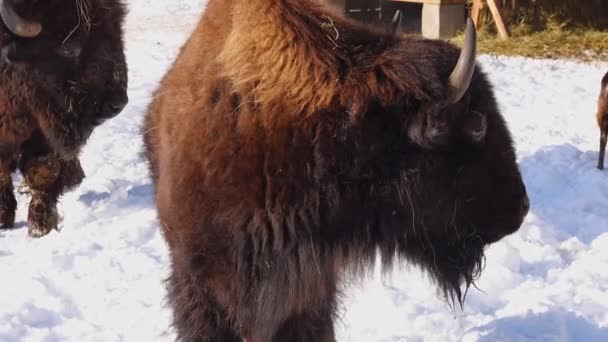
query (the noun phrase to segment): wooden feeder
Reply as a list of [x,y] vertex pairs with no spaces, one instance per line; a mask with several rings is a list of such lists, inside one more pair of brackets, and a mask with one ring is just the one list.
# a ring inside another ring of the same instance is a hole
[[453,36],[463,27],[466,17],[465,6],[466,0],[326,0],[332,5],[346,14],[346,15],[365,22],[383,21],[383,7],[390,4],[409,3],[422,4],[420,30],[421,34],[428,38],[445,38]]

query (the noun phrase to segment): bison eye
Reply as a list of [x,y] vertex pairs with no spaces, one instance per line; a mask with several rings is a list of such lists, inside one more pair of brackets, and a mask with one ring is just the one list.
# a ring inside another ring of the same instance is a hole
[[485,139],[487,131],[487,120],[485,115],[479,112],[473,111],[470,115],[464,126],[464,133],[466,138],[471,142],[477,144],[482,143]]
[[432,149],[436,147],[448,146],[453,134],[451,126],[450,118],[448,118],[448,114],[443,111],[438,106],[430,105],[419,108],[417,112],[409,117],[406,122],[406,133],[412,142],[426,149]]
[[428,142],[432,145],[444,146],[448,145],[450,137],[450,132],[448,122],[443,118],[436,118],[434,119],[427,119],[427,125],[425,129],[425,137]]

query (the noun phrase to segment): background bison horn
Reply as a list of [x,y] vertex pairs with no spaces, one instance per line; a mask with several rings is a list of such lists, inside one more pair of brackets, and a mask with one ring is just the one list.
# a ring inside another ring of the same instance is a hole
[[41,24],[37,22],[28,21],[18,15],[14,10],[12,5],[9,0],[0,0],[0,15],[6,27],[14,34],[21,37],[26,38],[31,38],[35,37],[39,35],[42,29]]
[[401,10],[397,10],[395,13],[390,25],[388,31],[390,34],[394,34],[399,31],[399,29],[401,25],[403,15],[402,14]]
[[449,86],[450,90],[449,99],[449,104],[454,104],[460,100],[469,87],[475,67],[476,51],[476,31],[475,26],[470,17],[467,21],[463,48],[462,49],[456,65],[449,78]]

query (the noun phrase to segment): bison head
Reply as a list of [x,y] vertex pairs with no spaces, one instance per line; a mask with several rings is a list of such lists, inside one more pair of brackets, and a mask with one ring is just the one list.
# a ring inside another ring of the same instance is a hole
[[23,71],[33,79],[32,83],[41,87],[59,112],[68,111],[76,113],[82,121],[83,130],[86,130],[120,113],[127,103],[127,68],[123,50],[122,31],[122,23],[125,13],[123,6],[118,0],[105,1],[91,0],[57,0],[44,2],[28,0],[0,0],[0,12],[3,23],[7,30],[1,46],[5,63]]
[[[491,85],[475,62],[476,54],[476,35],[473,23],[469,18],[466,29],[464,46],[460,52],[447,44],[435,41],[396,38],[392,51],[408,50],[416,52],[402,60],[397,55],[397,62],[390,62],[391,68],[378,70],[379,77],[389,79],[390,70],[398,76],[403,65],[411,74],[411,68],[423,69],[430,65],[429,71],[419,75],[420,79],[404,81],[417,85],[410,88],[397,100],[374,107],[374,114],[369,110],[364,116],[382,116],[386,129],[383,139],[386,147],[394,156],[385,163],[394,169],[390,173],[398,172],[392,185],[395,189],[387,193],[409,213],[403,216],[410,227],[406,236],[403,252],[407,257],[427,270],[440,285],[446,295],[463,301],[460,284],[470,285],[481,272],[485,247],[518,230],[529,210],[529,199],[516,162],[516,155],[509,131],[495,101]],[[416,89],[423,95],[411,94],[411,89]],[[415,64],[407,58],[417,58],[420,62]]]
[[[342,141],[343,146],[333,155],[341,160],[336,168],[347,184],[361,184],[356,192],[362,197],[348,198],[345,214],[335,217],[348,217],[345,222],[354,222],[354,218],[363,215],[369,231],[364,235],[379,243],[382,254],[390,266],[395,250],[407,260],[422,267],[436,282],[446,297],[462,302],[464,298],[463,284],[468,288],[480,274],[483,267],[484,251],[487,246],[518,230],[529,210],[529,200],[516,160],[516,155],[511,136],[493,95],[492,87],[476,62],[476,32],[473,24],[469,19],[465,36],[464,47],[460,50],[445,42],[401,35],[374,35],[366,42],[378,48],[365,50],[359,47],[360,56],[349,54],[343,78],[347,86],[340,89],[341,110],[347,118],[347,124],[337,124],[340,133],[328,135]],[[360,39],[366,31],[359,31],[353,46],[364,46]]]
[[[267,124],[272,127],[291,112],[309,120],[330,122],[327,132],[315,133],[314,165],[327,170],[327,179],[336,176],[336,189],[325,194],[332,207],[327,210],[331,226],[338,226],[349,237],[360,223],[366,231],[356,236],[379,246],[385,260],[392,261],[395,252],[426,270],[436,281],[447,297],[462,299],[461,284],[471,285],[482,269],[485,247],[518,230],[528,212],[530,204],[518,167],[512,138],[495,100],[491,85],[476,62],[476,32],[471,19],[467,23],[464,46],[461,50],[446,42],[395,33],[399,17],[383,32],[328,14],[308,1],[290,2],[288,7],[280,1],[268,15],[272,20],[252,18],[234,20],[218,59],[222,67],[222,76],[227,77],[236,91],[247,95],[258,108],[281,113]],[[234,13],[242,14],[257,10],[244,1],[235,6]],[[298,126],[307,121],[298,119]]]

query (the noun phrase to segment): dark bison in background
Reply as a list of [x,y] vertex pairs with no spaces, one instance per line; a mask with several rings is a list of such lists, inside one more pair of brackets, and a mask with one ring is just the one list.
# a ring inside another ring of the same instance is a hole
[[172,272],[167,285],[179,341],[335,341],[333,324],[341,285],[370,271],[378,253],[386,269],[398,260],[421,266],[432,277],[448,301],[462,303],[467,289],[482,271],[485,247],[518,230],[529,209],[527,194],[519,172],[511,137],[497,106],[490,83],[475,61],[476,41],[474,26],[469,20],[463,51],[445,42],[372,30],[336,15],[314,0],[209,0],[205,13],[155,94],[143,128],[146,153],[155,185],[157,208],[162,229],[170,247]]
[[608,139],[608,71],[603,77],[601,81],[601,86],[599,95],[598,100],[596,117],[598,125],[600,129],[600,150],[598,164],[598,169],[603,170],[604,168],[605,151]]
[[28,216],[29,236],[39,237],[48,233],[59,224],[56,204],[60,195],[81,182],[84,175],[78,159],[78,152],[97,125],[121,112],[127,102],[127,68],[123,50],[122,25],[125,14],[124,5],[118,0],[0,0],[0,131],[0,227],[8,228],[14,225],[16,204],[11,177],[12,172],[19,168],[32,193]]

